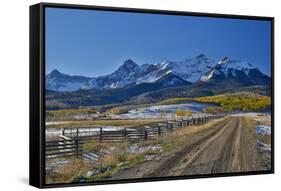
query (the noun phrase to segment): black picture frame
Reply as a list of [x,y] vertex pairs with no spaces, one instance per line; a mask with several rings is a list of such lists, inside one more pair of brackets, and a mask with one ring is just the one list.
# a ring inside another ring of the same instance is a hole
[[[242,15],[203,13],[176,11],[145,9],[126,8],[116,7],[91,6],[85,5],[62,4],[48,3],[40,3],[35,5],[30,6],[30,119],[29,160],[29,184],[36,187],[41,188],[66,187],[71,186],[79,186],[105,184],[125,183],[140,182],[174,180],[183,179],[206,178],[215,177],[238,176],[246,175],[269,174],[274,173],[274,93],[274,17],[266,17]],[[45,7],[96,10],[139,13],[146,13],[170,15],[197,16],[204,17],[240,19],[271,21],[271,96],[271,112],[272,110],[271,121],[272,125],[271,132],[271,144],[272,148],[271,155],[271,170],[263,171],[229,173],[194,175],[170,177],[161,177],[137,179],[113,180],[100,181],[96,182],[78,183],[45,184],[45,95],[45,17]]]

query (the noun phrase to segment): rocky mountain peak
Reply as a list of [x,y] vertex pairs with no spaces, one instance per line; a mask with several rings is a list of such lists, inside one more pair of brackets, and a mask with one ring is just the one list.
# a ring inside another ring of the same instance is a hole
[[119,69],[124,68],[124,69],[133,70],[139,67],[133,60],[129,59],[128,59],[126,60],[125,60],[123,65],[119,67]]
[[51,71],[48,76],[53,77],[58,76],[62,76],[63,74],[59,71],[56,69],[55,69]]
[[202,60],[207,59],[209,58],[204,54],[202,53],[198,55],[194,58],[197,59],[204,59]]

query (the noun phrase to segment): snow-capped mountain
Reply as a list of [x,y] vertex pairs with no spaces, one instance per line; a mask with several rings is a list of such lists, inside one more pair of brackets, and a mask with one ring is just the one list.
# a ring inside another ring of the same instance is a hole
[[171,73],[175,75],[188,82],[194,82],[200,79],[200,77],[214,66],[214,62],[212,61],[204,55],[200,54],[194,58],[181,61],[177,62],[171,61],[167,61],[159,63],[149,64],[145,64],[140,66],[130,59],[125,61],[123,65],[117,70],[111,74],[106,76],[96,78],[89,81],[88,83],[81,87],[81,89],[102,89],[119,88],[129,84],[153,83],[167,75]]
[[140,76],[137,80],[136,83],[150,82],[153,82],[157,80],[170,73],[172,73],[187,81],[192,83],[200,79],[200,77],[214,66],[214,62],[208,58],[208,57],[203,54],[201,54],[193,58],[182,61],[174,62],[176,61],[166,61],[161,63],[157,63],[152,65],[147,66],[144,70],[144,75]]
[[62,73],[57,70],[54,70],[46,76],[46,88],[47,90],[62,91],[75,91],[81,88],[81,86],[87,82],[91,79],[83,76],[72,76],[65,74]]
[[268,84],[270,81],[270,77],[262,73],[259,69],[248,62],[244,61],[234,60],[230,60],[229,58],[225,57],[217,63],[214,67],[203,75],[200,79],[201,81],[205,82],[217,80],[223,80],[230,79],[245,84]]
[[93,78],[86,83],[82,86],[81,85],[81,89],[107,89],[124,87],[124,86],[135,82],[138,75],[140,66],[139,66],[133,61],[129,59],[125,61],[123,65],[119,67],[116,71],[109,75]]
[[126,60],[116,71],[108,75],[92,78],[80,76],[72,76],[60,73],[59,71],[55,70],[46,76],[46,87],[48,90],[61,91],[75,91],[80,89],[87,90],[101,90],[121,88],[130,85],[130,86],[145,83],[156,83],[158,88],[161,81],[161,86],[166,87],[181,86],[199,81],[206,82],[210,80],[219,80],[229,78],[237,80],[240,82],[250,84],[263,84],[265,81],[268,82],[270,78],[264,74],[257,68],[247,62],[241,61],[231,60],[226,57],[216,63],[203,54],[201,54],[193,58],[180,61],[167,61],[159,63],[138,65],[131,59]]

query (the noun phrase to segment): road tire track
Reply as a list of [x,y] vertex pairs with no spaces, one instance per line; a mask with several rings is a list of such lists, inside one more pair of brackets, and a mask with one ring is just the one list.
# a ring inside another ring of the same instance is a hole
[[[229,119],[217,125],[216,130],[199,140],[187,146],[183,149],[175,154],[174,156],[169,158],[162,164],[158,168],[154,170],[154,172],[148,175],[144,175],[150,177],[170,175],[175,175],[179,174],[180,170],[180,162],[185,164],[186,165],[190,163],[194,160],[195,160],[197,155],[202,151],[203,144],[206,145],[206,143],[213,139],[220,134],[225,130],[224,128],[227,124],[232,122],[233,120],[234,119]],[[192,151],[195,152],[195,155],[189,155]],[[189,158],[191,159],[186,159]]]
[[185,145],[181,148],[162,155],[160,159],[148,161],[132,168],[119,172],[110,179],[142,178],[156,177],[175,176],[202,174],[210,174],[234,172],[253,171],[259,171],[264,170],[264,166],[259,155],[255,145],[256,143],[251,124],[247,123],[246,118],[242,117],[233,116],[226,118],[210,127],[207,131],[198,134],[194,134],[191,139],[187,140]]

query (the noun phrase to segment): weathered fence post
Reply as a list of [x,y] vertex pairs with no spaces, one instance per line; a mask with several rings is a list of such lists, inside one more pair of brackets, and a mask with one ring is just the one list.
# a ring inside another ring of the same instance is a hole
[[75,153],[78,157],[79,153],[79,146],[78,139],[75,139]]
[[127,129],[125,127],[123,130],[123,135],[126,140],[127,138],[127,134],[128,136]]
[[65,133],[65,128],[62,128],[62,134],[64,137]]
[[[158,123],[158,135],[161,135],[161,127]],[[167,121],[167,126],[169,124]]]
[[78,140],[79,134],[79,128],[77,128],[76,131],[76,137]]
[[144,129],[144,140],[147,140],[148,138],[148,133],[146,129]]
[[100,134],[99,139],[100,137],[100,142],[102,142],[102,127],[100,127]]
[[170,130],[173,130],[174,127],[172,123],[170,126]]

